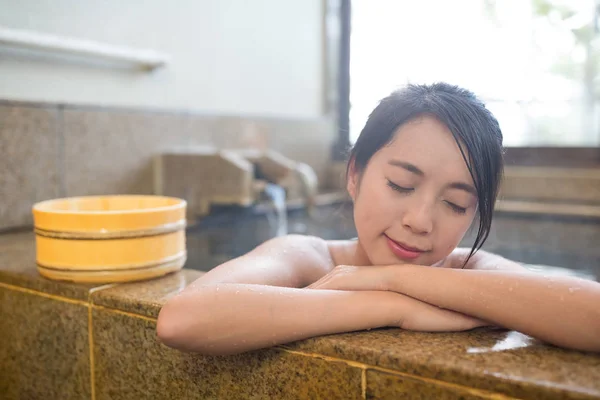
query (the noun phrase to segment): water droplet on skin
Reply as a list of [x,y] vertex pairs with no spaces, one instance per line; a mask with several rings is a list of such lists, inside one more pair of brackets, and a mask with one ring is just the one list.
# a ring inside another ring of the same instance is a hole
[[569,292],[571,293],[575,293],[573,292],[577,291],[581,289],[577,287],[571,287],[573,288],[569,288]]
[[513,287],[509,287],[509,291],[513,291]]
[[260,292],[259,295],[262,295],[264,293]]
[[238,291],[234,292],[237,294],[240,292]]
[[217,293],[219,291],[219,287],[217,287],[216,289]]

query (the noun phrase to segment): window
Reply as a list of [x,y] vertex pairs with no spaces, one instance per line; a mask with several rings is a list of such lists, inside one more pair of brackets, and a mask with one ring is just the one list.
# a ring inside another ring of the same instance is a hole
[[394,0],[354,0],[352,4],[350,54],[350,142],[356,140],[370,112],[381,98],[386,96],[395,88],[408,83],[427,83],[445,81],[470,89],[483,99],[498,119],[504,134],[505,146],[598,147],[600,143],[600,37],[598,30],[599,5],[593,0],[462,0],[458,2],[443,0],[402,1]]

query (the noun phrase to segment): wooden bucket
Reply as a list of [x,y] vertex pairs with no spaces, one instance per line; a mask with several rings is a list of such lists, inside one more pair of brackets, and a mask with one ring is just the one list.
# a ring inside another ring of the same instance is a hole
[[34,226],[36,237],[36,258],[39,273],[50,279],[92,283],[126,282],[154,278],[182,268],[186,260],[185,228],[186,201],[172,197],[133,195],[79,197],[51,200],[38,203],[33,206]]

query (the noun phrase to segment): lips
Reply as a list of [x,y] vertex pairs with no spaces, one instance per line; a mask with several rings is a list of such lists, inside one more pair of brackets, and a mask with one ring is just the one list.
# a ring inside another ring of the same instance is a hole
[[391,251],[400,259],[411,260],[415,259],[425,252],[424,250],[410,246],[394,240],[385,235],[386,238]]

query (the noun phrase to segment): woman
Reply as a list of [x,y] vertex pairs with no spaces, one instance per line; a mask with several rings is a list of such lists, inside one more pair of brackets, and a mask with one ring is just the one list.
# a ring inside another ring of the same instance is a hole
[[[489,233],[493,211],[502,173],[502,134],[496,119],[471,92],[439,82],[433,85],[411,85],[388,96],[373,111],[350,154],[347,172],[347,188],[354,205],[354,219],[359,239],[347,241],[327,241],[314,237],[291,235],[270,240],[249,253],[219,266],[204,275],[167,303],[160,312],[157,327],[158,336],[165,344],[182,350],[217,355],[238,353],[320,335],[391,326],[420,331],[459,331],[490,325],[516,330],[556,345],[579,350],[600,351],[600,283],[569,277],[548,277],[530,272],[516,263],[480,250]],[[478,233],[472,249],[455,248],[472,224],[479,224]]]

